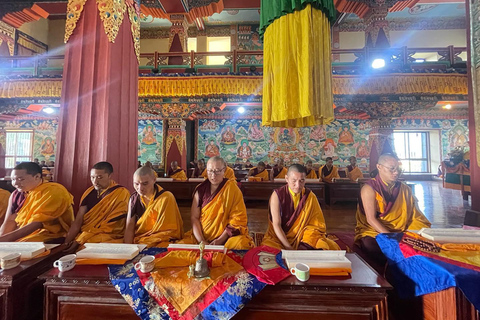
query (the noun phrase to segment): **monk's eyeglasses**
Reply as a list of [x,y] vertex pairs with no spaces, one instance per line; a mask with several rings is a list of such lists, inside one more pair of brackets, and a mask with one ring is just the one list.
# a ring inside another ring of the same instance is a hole
[[207,174],[209,174],[220,175],[225,168],[225,167],[219,170],[207,170]]
[[392,173],[399,172],[401,171],[401,168],[397,166],[398,167],[388,167],[382,164],[379,164],[382,166]]

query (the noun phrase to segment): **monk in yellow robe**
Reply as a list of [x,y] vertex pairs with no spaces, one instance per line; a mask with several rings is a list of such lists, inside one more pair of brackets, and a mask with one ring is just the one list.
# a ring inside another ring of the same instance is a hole
[[418,208],[415,198],[410,187],[398,181],[400,173],[399,162],[395,155],[388,154],[380,155],[377,165],[378,174],[364,185],[361,190],[361,194],[356,214],[357,225],[355,231],[355,243],[368,255],[378,263],[384,264],[386,260],[375,239],[379,233],[404,232],[408,230],[418,230],[422,228],[429,228],[431,224]]
[[350,161],[350,165],[346,167],[346,174],[348,178],[352,181],[357,181],[357,179],[362,178],[363,178],[363,174],[361,170],[357,167],[356,162],[357,161],[355,156],[351,156],[349,160]]
[[328,250],[339,250],[338,245],[333,241],[326,238],[326,226],[322,211],[315,195],[311,190],[305,188],[306,169],[302,165],[294,164],[289,167],[286,177],[286,185],[275,190],[270,198],[269,206],[270,216],[268,228],[264,238],[261,244],[281,249],[294,250],[300,249],[311,250],[317,249]]
[[61,184],[50,182],[44,183],[42,177],[42,170],[40,166],[33,162],[22,162],[13,169],[11,176],[12,180],[12,184],[16,189],[10,197],[9,203],[4,222],[0,228],[0,242],[21,241],[33,241],[51,243],[63,243],[72,223],[74,219],[73,208],[73,197]]
[[306,163],[306,179],[318,179],[318,177],[314,169],[313,168],[313,164],[311,160],[308,160]]
[[203,159],[199,159],[201,160],[198,160],[197,164],[192,176],[194,178],[207,178],[206,171],[205,161]]
[[11,194],[10,193],[9,191],[5,190],[0,188],[0,221],[3,222],[8,206],[9,199]]
[[201,242],[212,245],[223,245],[230,249],[251,249],[254,245],[253,241],[248,234],[247,219],[246,209],[242,194],[236,183],[223,177],[227,165],[224,160],[217,156],[209,159],[207,166],[208,179],[197,187],[194,196],[191,209],[191,213],[192,231],[187,232],[181,243],[195,244]]
[[231,167],[227,166],[225,170],[224,178],[228,178],[226,179],[236,182],[236,178],[234,170]]
[[285,178],[286,174],[288,170],[285,166],[284,168],[284,160],[282,159],[278,159],[276,164],[271,171],[271,180],[277,179],[281,179]]
[[269,179],[269,174],[265,167],[266,167],[264,162],[260,161],[257,165],[257,166],[250,169],[248,173],[248,177],[252,177],[259,178],[264,181],[268,181]]
[[174,180],[181,181],[185,181],[188,179],[184,170],[178,166],[178,162],[176,161],[172,161],[171,163],[171,167],[168,172],[168,177],[175,179]]
[[133,180],[136,192],[131,195],[130,200],[124,242],[129,243],[147,244],[148,247],[166,247],[170,244],[183,238],[183,222],[175,198],[171,192],[165,190],[155,183],[156,181],[155,173],[151,168],[145,167],[140,167],[134,174]]
[[333,160],[331,157],[327,157],[326,160],[326,164],[319,169],[319,174],[321,181],[332,183],[334,178],[340,178],[337,167],[333,165]]
[[83,194],[80,201],[80,207],[64,242],[70,244],[76,247],[85,243],[100,243],[104,242],[115,243],[119,243],[123,242],[128,206],[128,202],[130,195],[129,190],[112,180],[113,166],[108,162],[98,162],[92,168],[90,172],[90,177],[92,184]]

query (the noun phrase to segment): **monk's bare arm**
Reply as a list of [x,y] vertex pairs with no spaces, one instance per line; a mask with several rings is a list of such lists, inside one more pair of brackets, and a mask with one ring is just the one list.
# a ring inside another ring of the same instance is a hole
[[294,250],[294,249],[289,242],[282,228],[281,223],[280,208],[280,204],[279,199],[276,193],[274,192],[270,198],[270,203],[269,203],[271,215],[272,217],[272,223],[275,233],[277,237],[285,248],[285,249],[290,250]]
[[39,229],[44,225],[40,222],[32,222],[20,228],[6,234],[2,236],[0,236],[0,242],[12,242],[27,236]]
[[87,206],[81,206],[78,211],[74,221],[71,226],[69,230],[65,239],[65,243],[68,244],[73,241],[74,241],[81,229],[84,220],[84,216],[87,211]]
[[201,210],[198,206],[199,202],[199,197],[198,192],[195,192],[195,194],[192,202],[191,213],[191,217],[192,231],[196,239],[199,243],[203,241],[205,244],[209,244],[205,239],[203,233],[202,227],[200,221]]
[[14,231],[17,227],[17,225],[15,221],[16,215],[17,214],[12,214],[11,204],[11,200],[12,196],[10,196],[9,199],[8,205],[5,217],[1,227],[0,228],[0,236],[2,236],[10,232]]
[[126,226],[124,238],[124,243],[133,243],[135,234],[136,217],[134,215],[132,218],[131,205],[131,199],[129,202],[127,218],[126,222]]
[[368,185],[364,185],[361,190],[361,195],[363,206],[366,216],[367,221],[377,232],[382,233],[387,233],[390,231],[376,218],[376,200],[375,191]]

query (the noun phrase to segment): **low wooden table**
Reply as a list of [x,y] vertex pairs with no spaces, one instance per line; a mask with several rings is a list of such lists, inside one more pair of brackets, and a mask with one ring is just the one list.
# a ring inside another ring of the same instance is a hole
[[357,182],[345,181],[336,181],[332,183],[325,183],[326,187],[326,201],[328,205],[332,205],[339,201],[357,201],[360,194],[360,189],[361,185]]
[[0,319],[5,320],[27,320],[42,319],[43,280],[38,279],[38,276],[52,268],[53,262],[63,255],[63,246],[59,246],[51,250],[50,255],[22,262],[19,266],[8,270],[4,270],[0,272]]
[[161,187],[167,191],[169,191],[174,195],[177,200],[192,200],[193,193],[195,190],[196,186],[200,184],[200,182],[180,181],[174,181],[170,182],[157,182]]
[[[312,276],[308,282],[302,283],[292,276],[274,286],[268,286],[245,307],[234,319],[289,319],[299,319],[303,316],[308,319],[386,319],[388,310],[386,302],[387,290],[391,289],[390,285],[367,265],[355,254],[347,254],[352,263],[353,271],[352,276],[344,277],[326,277]],[[45,281],[45,320],[64,319],[72,320],[99,319],[138,319],[134,312],[112,285],[109,279],[107,266],[77,266],[70,271],[60,274],[56,268],[44,273],[40,278]]]

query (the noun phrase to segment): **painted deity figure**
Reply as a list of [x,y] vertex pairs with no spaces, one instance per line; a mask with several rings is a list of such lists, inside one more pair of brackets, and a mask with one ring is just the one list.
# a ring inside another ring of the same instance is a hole
[[252,150],[250,146],[248,146],[247,141],[248,140],[242,140],[240,147],[237,150],[237,158],[243,159],[244,160],[252,158]]
[[311,130],[310,136],[310,140],[319,141],[323,141],[326,139],[326,135],[324,126],[320,125],[317,126],[316,125],[312,131]]
[[217,156],[220,156],[220,152],[218,147],[215,143],[215,140],[211,138],[207,146],[206,147],[205,156],[209,158]]
[[226,127],[226,131],[222,133],[222,137],[221,142],[225,144],[234,144],[236,141],[235,136],[235,132],[231,130],[231,128],[232,127],[228,126]]
[[364,139],[362,139],[359,146],[357,147],[356,152],[356,156],[360,158],[367,158],[369,155],[368,147],[366,144],[366,140]]
[[460,125],[456,125],[452,130],[450,141],[450,147],[453,149],[457,147],[468,147],[468,139],[465,133],[467,133],[466,132],[465,128]]
[[48,137],[46,138],[45,138],[44,142],[41,147],[41,154],[43,154],[45,156],[49,156],[53,154],[54,154],[54,146],[52,138]]
[[257,121],[255,121],[250,125],[249,129],[248,134],[250,140],[255,141],[260,141],[264,140],[264,136],[263,132],[259,127],[259,125]]
[[332,157],[336,156],[335,149],[336,145],[333,139],[329,138],[325,140],[325,143],[323,149],[323,156],[324,158],[328,157]]
[[149,145],[153,144],[157,142],[156,137],[156,133],[154,128],[152,124],[148,124],[143,130],[143,134],[142,143]]
[[354,138],[353,134],[350,130],[350,129],[348,125],[344,125],[341,130],[339,134],[338,144],[350,145],[354,143]]

